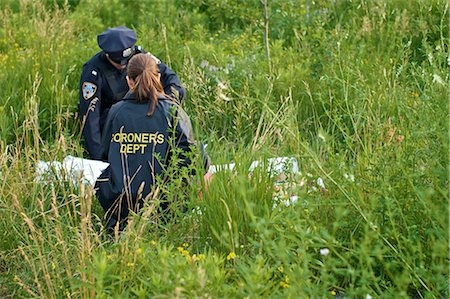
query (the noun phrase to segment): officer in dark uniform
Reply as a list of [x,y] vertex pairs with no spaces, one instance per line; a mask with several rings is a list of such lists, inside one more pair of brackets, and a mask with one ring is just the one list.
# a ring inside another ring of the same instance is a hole
[[[90,158],[98,160],[100,157],[100,146],[102,138],[102,131],[110,108],[114,104],[121,100],[129,90],[126,81],[127,70],[126,65],[130,58],[137,53],[147,53],[140,47],[135,45],[136,39],[136,35],[134,31],[123,26],[110,28],[97,36],[98,45],[102,50],[93,56],[89,61],[84,64],[80,81],[80,91],[79,108],[82,119],[83,132],[86,148]],[[161,77],[160,79],[165,93],[180,101],[184,100],[185,92],[178,77],[171,69],[158,59],[152,55],[153,58],[157,64]]]

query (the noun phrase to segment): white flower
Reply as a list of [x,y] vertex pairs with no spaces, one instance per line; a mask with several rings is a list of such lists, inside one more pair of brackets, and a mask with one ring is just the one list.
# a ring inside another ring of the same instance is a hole
[[321,177],[320,176],[317,180],[317,184],[323,189],[325,189],[325,186],[323,181]]
[[355,178],[353,174],[350,174],[344,173],[344,178],[352,182],[354,182]]
[[433,82],[435,82],[439,84],[443,85],[445,84],[442,78],[437,74],[433,74]]
[[330,252],[331,251],[327,248],[324,248],[320,249],[320,254],[323,256],[327,256]]
[[298,199],[298,196],[294,195],[291,195],[290,199],[290,203],[293,204],[297,203]]

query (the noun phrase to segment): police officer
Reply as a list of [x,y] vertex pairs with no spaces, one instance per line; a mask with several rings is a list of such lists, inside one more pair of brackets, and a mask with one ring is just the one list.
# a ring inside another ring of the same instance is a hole
[[[191,124],[188,116],[180,106],[164,93],[156,63],[149,55],[137,54],[129,61],[127,80],[130,90],[125,96],[123,100],[111,107],[105,126],[101,149],[101,158],[110,164],[96,181],[96,195],[106,213],[107,221],[106,227],[110,229],[121,224],[120,229],[122,229],[130,210],[137,210],[139,205],[151,192],[156,177],[164,174],[171,160],[176,161],[178,167],[187,167],[190,163],[189,154],[197,145],[193,138]],[[206,170],[208,168],[209,160],[202,150]],[[177,158],[173,156],[178,152]]]
[[[110,28],[97,36],[98,45],[103,50],[96,54],[87,62],[83,66],[80,82],[80,87],[79,108],[82,119],[83,133],[86,148],[90,158],[100,160],[100,147],[103,128],[110,108],[114,104],[121,100],[125,95],[129,89],[126,82],[127,71],[126,67],[129,60],[134,55],[138,53],[147,53],[140,47],[135,45],[136,40],[136,33],[132,30],[123,26]],[[155,61],[159,70],[161,83],[165,93],[181,101],[185,98],[185,91],[181,84],[177,75],[167,66],[153,55],[149,54]]]

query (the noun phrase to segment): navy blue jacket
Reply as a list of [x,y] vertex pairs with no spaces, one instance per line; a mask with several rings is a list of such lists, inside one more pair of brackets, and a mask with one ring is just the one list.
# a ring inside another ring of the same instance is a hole
[[[127,74],[126,70],[120,70],[114,67],[107,59],[104,52],[101,51],[92,57],[89,61],[84,64],[80,80],[79,109],[83,124],[83,133],[85,144],[89,157],[96,160],[100,159],[100,147],[104,125],[110,108],[114,104],[121,100],[128,91],[128,87],[125,78]],[[161,74],[161,82],[166,94],[173,96],[181,101],[185,98],[185,91],[181,84],[177,75],[166,65],[155,58],[158,63],[159,70]],[[135,53],[147,53],[143,50],[136,46]]]
[[[137,102],[130,91],[122,101],[112,106],[105,125],[104,134],[101,150],[101,158],[111,164],[102,174],[96,182],[96,194],[104,210],[116,219],[124,219],[128,214],[128,209],[131,208],[130,203],[136,204],[140,193],[142,200],[149,194],[157,176],[163,174],[171,156],[173,146],[179,148],[185,154],[191,151],[195,144],[192,134],[192,128],[189,117],[179,105],[160,94],[153,116],[146,116],[149,108],[149,102]],[[187,166],[191,161],[183,154],[180,158],[180,167]]]

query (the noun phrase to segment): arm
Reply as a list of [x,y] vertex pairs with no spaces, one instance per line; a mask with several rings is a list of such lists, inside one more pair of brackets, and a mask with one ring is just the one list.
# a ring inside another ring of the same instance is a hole
[[109,162],[108,159],[109,150],[111,142],[113,116],[115,115],[114,111],[114,107],[112,107],[109,112],[105,125],[104,124],[103,135],[102,140],[99,149],[99,159],[106,162]]
[[101,140],[100,121],[101,99],[101,91],[102,81],[97,70],[94,70],[92,66],[88,65],[84,65],[80,80],[79,93],[79,105],[80,115],[82,119],[82,129],[86,147],[90,158],[95,159],[100,159],[100,144]]
[[161,82],[165,93],[168,95],[172,96],[177,99],[181,102],[185,99],[185,90],[175,72],[162,62],[161,61],[158,65],[159,70],[161,75]]

